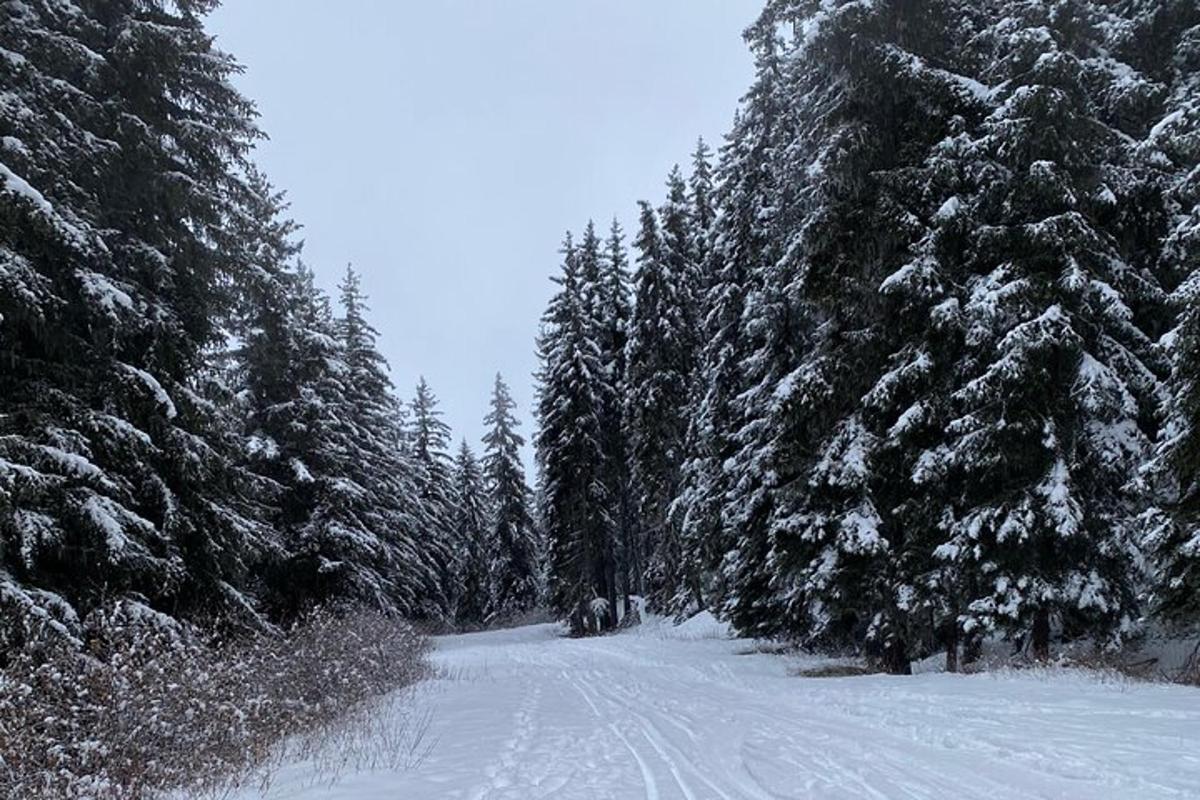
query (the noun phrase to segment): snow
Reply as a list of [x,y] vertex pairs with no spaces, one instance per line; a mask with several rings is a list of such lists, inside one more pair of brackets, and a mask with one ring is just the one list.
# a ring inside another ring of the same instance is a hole
[[30,184],[10,169],[0,161],[0,187],[25,198],[46,215],[51,217],[55,216],[54,209],[44,196]]
[[146,371],[128,364],[120,364],[125,371],[141,382],[153,395],[157,404],[163,409],[168,419],[174,419],[177,415],[177,409],[171,398],[156,378]]
[[1058,534],[1064,538],[1074,536],[1081,530],[1082,511],[1074,499],[1070,485],[1070,471],[1064,461],[1060,458],[1055,461],[1049,473],[1038,487],[1038,491],[1046,500],[1046,513],[1055,522]]
[[962,202],[958,196],[953,196],[945,201],[939,208],[933,217],[939,221],[943,221],[952,219],[957,216],[960,211],[962,206]]
[[1178,686],[1135,683],[1090,672],[1063,669],[1011,670],[969,676],[924,672],[916,676],[799,677],[797,671],[832,662],[812,657],[767,655],[755,652],[752,642],[729,639],[725,627],[705,614],[676,628],[660,619],[615,636],[565,640],[555,624],[439,638],[434,658],[440,676],[426,683],[403,721],[429,715],[418,764],[346,774],[333,783],[315,767],[322,759],[286,765],[266,795],[255,789],[237,797],[300,800],[528,800],[535,798],[606,800],[766,800],[770,798],[907,798],[911,800],[949,798],[1138,798],[1142,800],[1193,797],[1200,782],[1200,691]]
[[1172,127],[1183,120],[1185,116],[1185,112],[1181,109],[1172,112],[1157,123],[1151,128],[1148,135],[1148,139],[1152,141],[1162,137]]
[[126,534],[127,529],[134,529],[141,534],[148,537],[155,535],[155,529],[152,523],[128,510],[109,498],[99,495],[93,495],[83,502],[81,510],[104,536],[109,558],[115,561],[128,557],[131,552],[138,555],[145,554],[145,549],[138,541],[130,539]]
[[78,228],[64,220],[55,210],[51,203],[35,188],[27,181],[0,161],[0,191],[11,193],[23,198],[30,203],[71,239],[74,244],[81,246],[86,242],[86,238]]
[[88,270],[79,269],[76,273],[84,290],[102,309],[110,314],[114,313],[119,309],[132,311],[134,304],[129,294],[104,275]]

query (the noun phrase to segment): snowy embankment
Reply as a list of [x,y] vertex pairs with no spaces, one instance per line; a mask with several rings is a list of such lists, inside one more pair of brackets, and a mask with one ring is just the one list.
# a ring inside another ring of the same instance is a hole
[[799,798],[1089,798],[1194,798],[1200,795],[1200,690],[1177,686],[1135,683],[1090,672],[1062,670],[1010,671],[969,676],[938,674],[828,678],[795,677],[796,670],[821,665],[822,660],[752,654],[749,642],[726,639],[720,626],[702,617],[678,628],[656,622],[609,638],[565,640],[553,625],[441,638],[433,658],[442,672],[419,700],[430,714],[421,763],[404,771],[348,774],[331,786],[308,762],[284,767],[267,797],[294,800],[480,800],[497,799],[676,800]]

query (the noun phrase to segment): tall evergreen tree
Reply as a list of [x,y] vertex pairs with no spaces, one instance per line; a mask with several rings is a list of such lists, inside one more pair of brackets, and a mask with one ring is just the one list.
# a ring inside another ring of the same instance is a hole
[[[744,387],[743,362],[750,355],[743,320],[752,281],[767,246],[769,211],[772,206],[771,172],[766,168],[779,111],[770,80],[761,80],[747,97],[722,152],[712,202],[717,212],[712,222],[711,248],[706,260],[706,273],[712,276],[700,298],[705,313],[700,330],[702,339],[689,412],[686,457],[681,469],[681,485],[671,510],[680,528],[684,552],[688,554],[684,579],[689,591],[676,599],[673,611],[684,612],[693,602],[727,611],[726,603],[735,596],[730,589],[731,568],[739,561],[738,530],[725,522],[725,502],[734,495],[732,463],[742,425],[738,401]],[[694,206],[701,209],[698,190],[693,190]]]
[[594,393],[600,403],[599,420],[604,458],[598,469],[610,503],[608,513],[614,524],[612,558],[617,592],[626,603],[629,595],[640,584],[629,556],[636,526],[633,519],[635,506],[628,468],[628,445],[624,430],[624,407],[627,339],[631,316],[626,256],[619,226],[615,220],[607,242],[602,245],[593,222],[588,220],[577,254],[580,286],[593,332],[590,337],[597,348],[599,370],[591,376]]
[[597,378],[603,369],[595,337],[598,330],[580,272],[577,250],[569,234],[564,245],[564,262],[560,288],[547,309],[539,339],[541,359],[539,409],[540,428],[537,439],[543,497],[541,517],[549,549],[549,579],[552,607],[569,619],[573,632],[580,634],[616,624],[615,546],[609,493],[603,479],[604,444],[602,423],[603,399],[598,394]]
[[1147,158],[1164,171],[1165,204],[1170,223],[1162,244],[1159,271],[1172,293],[1172,305],[1177,313],[1177,326],[1160,341],[1171,360],[1170,395],[1166,404],[1158,455],[1148,472],[1153,479],[1156,504],[1168,513],[1158,515],[1145,544],[1158,572],[1153,590],[1153,609],[1165,623],[1193,630],[1200,613],[1200,486],[1195,479],[1200,461],[1200,261],[1200,6],[1188,0],[1162,3],[1137,3],[1120,50],[1122,57],[1166,87],[1166,99],[1156,123],[1146,133]]
[[[349,270],[339,289],[343,315],[335,320],[327,298],[314,287],[311,272],[301,267],[292,282],[286,343],[288,381],[282,393],[253,401],[249,417],[253,459],[283,487],[275,523],[284,535],[284,556],[266,572],[269,604],[281,618],[290,619],[315,605],[345,602],[369,604],[386,611],[425,617],[443,589],[437,558],[417,539],[422,519],[411,467],[399,446],[400,436],[386,366],[375,345],[375,332],[366,319],[366,301],[357,274]],[[246,364],[248,387],[256,386],[258,365],[252,360]]]
[[[780,154],[780,169],[809,165],[781,222],[783,260],[769,281],[794,288],[783,297],[781,321],[795,359],[795,369],[774,387],[785,458],[776,470],[781,477],[771,528],[777,589],[788,627],[806,637],[838,644],[866,644],[892,671],[905,671],[912,651],[930,640],[927,610],[918,606],[937,537],[939,518],[943,503],[912,497],[911,470],[923,444],[919,434],[934,412],[919,403],[920,391],[945,392],[932,373],[953,364],[952,336],[929,310],[944,300],[945,281],[931,264],[927,235],[938,207],[939,173],[921,163],[927,152],[952,145],[958,124],[981,115],[978,99],[952,70],[961,63],[950,59],[948,23],[968,27],[972,18],[946,2],[928,7],[925,25],[910,30],[898,23],[909,11],[900,4],[883,4],[865,13],[848,5],[818,23],[792,55],[788,73],[798,109],[796,125],[806,133]],[[887,102],[862,101],[887,95]]]
[[454,549],[458,556],[455,580],[458,598],[456,620],[461,626],[477,626],[483,623],[492,604],[490,580],[490,519],[492,515],[483,476],[478,461],[465,440],[462,441],[454,467]]
[[692,276],[689,258],[677,250],[688,242],[683,206],[681,181],[672,179],[672,201],[669,205],[672,228],[665,241],[655,211],[642,202],[639,234],[634,244],[640,253],[634,279],[636,300],[627,347],[627,371],[626,416],[629,434],[632,471],[639,529],[632,563],[641,570],[645,586],[643,591],[657,607],[668,607],[675,595],[683,558],[677,527],[668,516],[669,507],[678,490],[686,426],[684,413],[687,406],[692,348],[695,338],[691,325],[689,284]]
[[540,548],[531,510],[530,492],[519,452],[525,441],[516,431],[520,423],[513,413],[516,404],[501,376],[497,373],[491,399],[491,407],[483,422],[488,429],[484,437],[485,450],[483,470],[492,515],[488,538],[489,554],[490,594],[487,616],[493,619],[503,619],[519,615],[537,606],[539,592]]
[[220,379],[208,387],[214,403],[225,412],[225,428],[243,453],[242,464],[256,479],[257,517],[274,532],[272,546],[254,555],[254,590],[269,613],[279,613],[282,604],[266,581],[286,555],[289,542],[286,516],[293,514],[297,477],[291,458],[309,459],[294,450],[296,429],[302,425],[303,406],[296,402],[298,387],[315,376],[302,366],[299,349],[305,333],[297,327],[302,317],[296,312],[310,299],[301,295],[300,243],[294,239],[298,226],[287,217],[283,194],[275,191],[260,173],[251,172],[247,206],[241,216],[231,220],[228,231],[229,246],[245,248],[248,269],[237,278],[238,299],[227,322],[233,345],[213,353],[213,368]]
[[712,273],[714,264],[710,258],[710,239],[716,215],[714,174],[712,164],[712,152],[703,138],[699,138],[692,159],[692,170],[688,180],[689,224],[691,239],[691,256],[700,274],[700,280],[695,290],[697,307],[697,317],[696,324],[699,332],[703,330],[707,313],[707,297],[715,277]]
[[[378,498],[351,475],[362,477],[352,459],[359,454],[357,432],[348,422],[353,402],[347,397],[348,370],[328,299],[314,287],[312,273],[300,266],[286,292],[287,319],[248,338],[240,359],[251,468],[273,480],[279,488],[273,522],[282,533],[283,553],[264,569],[267,608],[278,618],[290,621],[316,605],[349,598],[390,609],[391,593],[379,568],[386,563],[385,545],[367,517]],[[275,374],[286,370],[286,378],[276,382]],[[271,299],[267,308],[254,316],[270,315]],[[276,361],[282,353],[282,368]]]
[[1036,3],[1013,3],[1010,14],[1028,34],[1014,36],[1009,24],[984,34],[998,49],[979,79],[994,87],[997,107],[982,124],[975,144],[989,174],[970,201],[973,230],[961,304],[970,362],[956,393],[950,443],[924,463],[963,488],[949,528],[954,536],[948,553],[980,579],[963,623],[1028,636],[1034,655],[1045,657],[1054,624],[1068,635],[1087,633],[1101,638],[1122,632],[1135,617],[1136,569],[1129,549],[1137,504],[1126,485],[1146,457],[1160,390],[1161,367],[1151,345],[1163,318],[1162,293],[1145,248],[1157,222],[1137,212],[1145,187],[1130,144],[1140,124],[1136,116],[1112,113],[1100,99],[1115,91],[1143,94],[1149,87],[1130,66],[1100,55],[1108,22],[1102,9],[1082,1],[1051,9]]
[[627,345],[632,316],[632,302],[629,285],[628,258],[621,227],[615,218],[604,246],[599,292],[601,299],[598,310],[601,329],[598,341],[606,384],[605,405],[602,417],[602,427],[605,437],[605,480],[611,499],[614,524],[618,590],[625,598],[641,588],[641,568],[636,556],[638,531],[635,518],[636,504],[631,483],[628,431],[626,423],[624,398],[627,394]]
[[[738,123],[768,108],[773,129],[796,131],[766,153],[767,186],[753,228],[769,232],[758,251],[740,327],[743,357],[733,421],[723,514],[703,514],[696,492],[681,499],[697,524],[739,532],[723,571],[728,611],[742,630],[870,644],[897,670],[937,636],[955,640],[959,628],[998,628],[1016,636],[1035,628],[1043,652],[1050,606],[1067,631],[1106,632],[1129,616],[1130,586],[1124,531],[1137,508],[1121,487],[1144,451],[1156,390],[1149,340],[1158,301],[1154,278],[1144,271],[1149,238],[1130,221],[1145,218],[1143,186],[1127,146],[1141,123],[1129,110],[1151,106],[1152,89],[1118,80],[1125,67],[1090,55],[1109,48],[1087,3],[974,5],[943,1],[927,8],[922,27],[902,24],[912,10],[903,4],[810,3],[773,2],[749,34],[759,60],[759,79]],[[1021,297],[1061,311],[1067,327],[1042,332],[1061,360],[1024,349],[1040,315],[1004,317],[995,309]],[[1009,535],[983,525],[977,492],[1021,517],[1032,549],[980,545]],[[1044,446],[1060,454],[1048,462],[1032,457],[1026,488],[1018,490],[1014,407],[1058,429],[1053,435],[1031,420],[1027,453]],[[1062,366],[1055,390],[1039,396],[1035,376],[1017,368],[1045,369]],[[980,281],[987,262],[1024,273],[1017,280]],[[1057,283],[1053,263],[1068,251],[1087,255],[1067,262]],[[1009,382],[983,390],[990,363]],[[1016,21],[1054,36],[1010,35]],[[1088,521],[1064,515],[1068,508],[1088,508]],[[778,36],[789,24],[797,34],[790,43]],[[1128,107],[1110,102],[1121,85]],[[989,417],[998,437],[985,446]]]
[[431,599],[439,606],[428,611],[450,617],[459,598],[454,577],[459,569],[458,556],[453,549],[455,502],[449,451],[450,427],[442,420],[436,397],[422,376],[411,401],[408,440],[412,455],[415,483],[421,511],[426,548],[438,566],[442,596]]
[[217,430],[219,423],[197,389],[206,349],[218,341],[230,284],[245,265],[241,251],[221,249],[221,229],[243,201],[245,154],[258,136],[252,106],[229,83],[238,66],[202,31],[204,4],[145,1],[79,7],[37,0],[7,7],[0,22],[7,56],[0,60],[0,78],[8,90],[0,115],[0,284],[0,345],[6,378],[0,384],[0,581],[12,637],[78,630],[78,617],[108,598],[132,596],[170,613],[243,613],[248,604],[237,590],[261,527],[247,513],[231,458]]

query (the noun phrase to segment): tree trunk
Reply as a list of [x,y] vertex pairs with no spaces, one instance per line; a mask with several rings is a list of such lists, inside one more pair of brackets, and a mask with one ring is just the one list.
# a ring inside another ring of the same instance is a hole
[[949,673],[955,673],[959,671],[958,645],[958,629],[956,624],[952,624],[949,628],[946,637],[946,659],[945,670]]
[[1031,649],[1033,658],[1038,661],[1047,661],[1049,657],[1050,627],[1050,617],[1049,610],[1041,607],[1036,613],[1033,621]]
[[571,635],[576,637],[583,636],[586,631],[586,623],[585,625],[586,614],[583,602],[578,602],[569,616],[569,628]]
[[911,663],[908,659],[905,645],[903,641],[894,638],[885,647],[883,657],[883,665],[888,674],[897,675],[912,675]]
[[979,661],[982,655],[982,637],[977,634],[968,634],[962,648],[962,663],[965,665],[970,665]]
[[606,569],[606,599],[608,602],[608,623],[606,627],[611,629],[617,627],[619,623],[619,616],[617,606],[616,565],[614,557],[610,556],[607,562]]

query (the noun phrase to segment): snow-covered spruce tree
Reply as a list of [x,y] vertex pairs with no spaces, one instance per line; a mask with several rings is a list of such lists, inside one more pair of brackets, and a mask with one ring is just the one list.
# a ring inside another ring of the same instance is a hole
[[[341,421],[349,409],[345,380],[347,372],[329,301],[314,285],[312,273],[299,265],[261,286],[262,295],[249,294],[246,310],[253,328],[245,333],[242,349],[235,353],[236,384],[245,417],[248,467],[274,484],[272,523],[280,533],[280,552],[260,565],[264,607],[275,618],[288,623],[317,605],[341,598],[363,599],[386,606],[382,582],[375,569],[383,549],[376,532],[359,523],[360,506],[344,504],[345,496],[353,494],[361,502],[366,495],[347,491],[351,466],[343,449],[353,433]],[[285,314],[274,318],[280,306]]]
[[[706,451],[708,435],[699,421],[706,413],[701,409],[709,392],[701,369],[709,342],[707,336],[711,333],[708,318],[718,296],[715,286],[720,265],[712,256],[711,239],[715,217],[714,195],[715,188],[710,149],[701,137],[692,156],[692,171],[688,181],[690,255],[696,277],[692,291],[692,317],[690,324],[695,338],[691,349],[692,365],[688,407],[685,412],[686,428],[680,471],[680,484],[668,512],[670,523],[678,532],[681,557],[680,572],[674,580],[676,588],[667,609],[681,615],[704,605],[706,601],[702,587],[706,571],[696,530],[684,530],[688,505],[697,497],[693,491],[694,481],[701,479],[693,471],[709,469],[700,452]],[[689,498],[675,505],[687,493]],[[715,510],[711,507],[705,510],[710,515]]]
[[77,632],[78,616],[111,597],[134,596],[172,614],[242,613],[247,607],[236,588],[244,572],[243,555],[262,529],[246,515],[228,453],[214,432],[215,416],[195,389],[205,347],[215,344],[231,278],[244,267],[239,256],[216,247],[221,229],[239,203],[245,154],[257,135],[252,107],[228,82],[238,65],[213,47],[201,24],[208,3],[120,2],[83,6],[37,1],[6,6],[0,25],[5,50],[0,65],[7,98],[0,112],[0,341],[5,379],[0,382],[0,582],[9,636]]
[[[1062,112],[1088,121],[1068,131],[1061,120],[1040,118],[1036,124],[1003,109],[1005,98],[1028,99],[1027,88],[988,89],[1007,79],[1019,84],[1016,51],[1044,45],[1029,31],[1043,25],[1069,32],[1081,54],[1105,44],[1080,32],[1074,4],[927,4],[920,26],[907,25],[907,3],[773,3],[749,35],[761,63],[755,91],[748,97],[747,110],[773,85],[777,137],[767,168],[775,187],[755,227],[768,229],[739,328],[746,351],[732,429],[734,454],[722,460],[728,486],[721,525],[739,533],[723,573],[728,599],[723,608],[744,631],[868,643],[896,670],[938,638],[953,644],[959,622],[970,628],[999,587],[995,551],[977,562],[963,561],[971,491],[1007,497],[1016,488],[1003,475],[929,469],[957,445],[976,445],[982,440],[961,426],[993,413],[998,425],[1008,425],[1012,402],[1045,420],[1054,402],[1023,395],[1034,375],[1017,378],[988,401],[971,399],[972,382],[994,354],[983,356],[970,338],[985,329],[998,340],[1019,320],[971,320],[961,310],[969,307],[982,259],[1043,262],[1070,248],[1049,238],[1022,238],[1022,248],[1003,252],[995,244],[1017,225],[996,221],[1037,193],[1012,190],[1023,170],[1035,173],[1045,166],[1030,155],[1043,141],[1009,141],[1003,150],[994,136],[1036,129],[1045,139],[1104,142],[1080,160],[1073,193],[1099,233],[1077,241],[1092,270],[1111,269],[1082,284],[1060,284],[1064,304],[1094,341],[1086,352],[1125,382],[1130,403],[1117,403],[1113,381],[1068,381],[1059,396],[1074,399],[1074,407],[1058,421],[1080,432],[1071,466],[1087,482],[1088,506],[1096,520],[1078,550],[1061,550],[1041,565],[1033,552],[1004,550],[1038,579],[1058,569],[1064,593],[1104,604],[1110,621],[1120,617],[1119,602],[1129,597],[1129,582],[1097,602],[1085,590],[1093,577],[1119,582],[1127,572],[1120,528],[1135,510],[1121,490],[1145,444],[1156,389],[1145,332],[1154,326],[1157,290],[1146,272],[1154,210],[1146,211],[1146,185],[1130,152],[1112,144],[1126,135],[1136,137],[1140,119],[1131,110],[1152,108],[1153,89],[1135,76],[1127,82],[1114,77],[1125,68],[1099,57],[1086,62],[1085,95],[1062,95]],[[1069,631],[1104,629],[1103,617],[1073,608],[1061,615]],[[1102,285],[1128,303],[1129,315],[1091,302]],[[679,500],[688,512],[700,508],[695,490]],[[1005,632],[1017,633],[1030,619],[1017,613]],[[1021,68],[1049,68],[1050,60],[1020,59]],[[799,34],[788,45],[779,35],[789,24]],[[1106,139],[1098,130],[1127,126]],[[1088,178],[1081,164],[1102,165]],[[1029,159],[1014,170],[1013,155]]]
[[698,329],[703,329],[706,312],[706,298],[712,280],[711,269],[713,262],[709,259],[710,249],[710,238],[716,214],[714,198],[715,189],[711,149],[701,137],[692,156],[692,170],[688,180],[688,196],[690,220],[691,256],[702,278],[695,290],[698,314],[696,322]]
[[955,253],[954,229],[944,204],[957,176],[953,137],[988,111],[973,82],[958,73],[972,65],[959,40],[970,40],[972,9],[954,1],[925,4],[919,26],[905,25],[914,9],[903,3],[829,5],[808,23],[788,58],[785,74],[798,135],[779,151],[778,171],[795,176],[779,204],[776,232],[782,257],[768,269],[765,285],[792,287],[767,308],[776,354],[791,352],[793,371],[756,391],[772,398],[773,415],[764,426],[774,434],[776,488],[768,533],[773,586],[788,633],[811,641],[865,648],[891,671],[906,672],[910,657],[925,654],[937,636],[952,633],[958,617],[936,573],[933,552],[942,543],[941,518],[946,501],[932,484],[925,495],[913,490],[912,469],[940,428],[939,411],[958,367],[957,332],[941,306],[954,284],[938,261]]
[[701,237],[701,232],[695,225],[697,214],[690,201],[689,187],[679,166],[675,164],[666,180],[667,196],[659,211],[659,221],[661,229],[661,257],[664,261],[666,272],[678,283],[675,290],[682,303],[689,339],[680,355],[683,360],[682,366],[690,379],[699,340],[700,308],[704,281],[701,263],[697,259],[696,246]]
[[1005,16],[975,40],[992,53],[978,76],[996,107],[972,136],[971,148],[988,176],[963,203],[969,234],[958,309],[968,355],[946,429],[948,443],[930,449],[919,465],[918,482],[946,482],[957,494],[945,525],[951,538],[938,554],[969,590],[962,626],[1027,638],[1035,657],[1045,657],[1055,625],[1067,636],[1088,634],[1102,641],[1126,631],[1135,615],[1136,570],[1130,534],[1139,505],[1127,489],[1131,477],[1145,460],[1155,432],[1155,409],[1162,392],[1152,341],[1165,318],[1158,278],[1152,271],[1156,216],[1141,213],[1148,180],[1131,144],[1144,133],[1144,109],[1153,109],[1154,84],[1110,56],[1105,36],[1112,23],[1099,3],[1004,3]]
[[464,439],[454,464],[453,484],[455,501],[454,514],[454,549],[457,555],[456,588],[458,599],[454,617],[459,626],[476,627],[482,625],[492,604],[490,581],[490,533],[492,512],[480,464]]
[[606,243],[600,241],[593,222],[589,220],[577,251],[577,261],[581,288],[595,332],[592,337],[598,352],[600,369],[593,377],[596,395],[602,404],[599,414],[604,458],[600,467],[601,475],[610,503],[609,514],[613,522],[613,554],[616,590],[622,602],[628,605],[630,594],[641,593],[644,562],[637,547],[636,502],[630,476],[628,437],[625,428],[625,384],[628,335],[632,314],[628,283],[627,258],[620,228],[615,220]]
[[760,183],[767,174],[763,167],[762,129],[748,124],[746,117],[740,114],[722,152],[714,203],[717,210],[713,226],[712,249],[705,264],[710,277],[700,303],[705,312],[700,329],[702,336],[689,411],[686,457],[681,468],[681,486],[670,511],[680,528],[689,596],[678,598],[673,611],[681,614],[693,601],[718,609],[728,594],[723,589],[721,563],[735,549],[731,531],[722,524],[722,506],[732,487],[724,464],[735,454],[734,441],[740,426],[734,412],[735,400],[741,392],[742,363],[746,355],[741,325],[750,275],[763,240],[760,222],[765,219]]
[[222,428],[231,440],[229,450],[240,453],[239,465],[250,479],[251,493],[257,504],[255,516],[272,532],[268,546],[247,555],[252,559],[248,589],[271,616],[279,610],[263,581],[286,554],[286,538],[282,518],[294,492],[294,483],[299,479],[290,462],[293,453],[284,453],[280,446],[299,423],[296,399],[301,376],[311,375],[300,367],[297,349],[300,335],[297,326],[298,257],[302,246],[294,237],[298,227],[286,214],[287,207],[283,195],[272,188],[263,175],[251,169],[243,211],[227,223],[222,246],[229,252],[243,252],[247,268],[236,276],[233,288],[237,298],[227,317],[228,342],[212,349],[209,356],[211,378],[205,391],[224,418]]
[[456,579],[459,567],[457,553],[453,550],[455,503],[451,459],[449,451],[450,427],[442,420],[436,397],[423,376],[418,383],[415,394],[409,406],[410,413],[408,443],[411,450],[413,473],[422,519],[422,538],[439,567],[442,595],[437,613],[451,619],[458,599]]
[[672,224],[669,231],[660,230],[658,214],[646,203],[641,203],[640,230],[634,244],[639,252],[634,278],[635,304],[627,347],[626,416],[630,446],[632,481],[637,508],[638,535],[635,562],[644,565],[645,594],[656,607],[667,608],[675,597],[682,556],[677,526],[668,518],[669,505],[677,494],[686,428],[685,414],[688,400],[695,333],[692,328],[691,285],[695,274],[687,250],[689,240],[683,184],[677,173],[672,173],[672,199],[664,209]]
[[516,430],[520,423],[514,414],[516,404],[501,376],[497,374],[492,394],[490,411],[483,420],[488,429],[484,437],[485,452],[483,463],[484,477],[491,515],[487,538],[490,588],[486,615],[489,620],[501,620],[517,616],[534,608],[538,601],[540,577],[540,550],[537,533],[532,516],[530,495],[520,454],[524,441]]
[[614,524],[618,592],[628,601],[628,596],[642,590],[642,570],[636,542],[635,502],[630,473],[628,432],[625,422],[625,398],[627,391],[626,351],[632,316],[632,304],[629,285],[628,258],[621,227],[615,218],[603,248],[600,281],[597,288],[597,311],[601,328],[598,343],[607,386],[602,421],[604,436],[606,483],[609,493]]
[[596,341],[599,325],[590,314],[591,304],[584,289],[576,248],[569,233],[564,245],[563,275],[556,281],[561,285],[544,315],[539,340],[539,430],[536,441],[542,488],[541,521],[549,549],[548,574],[551,606],[568,619],[573,633],[579,635],[616,625],[615,545],[609,491],[603,480],[604,444],[601,418],[603,411],[600,352]]
[[784,46],[777,32],[786,25],[788,9],[772,3],[745,35],[756,62],[756,79],[743,102],[727,145],[719,211],[713,243],[720,279],[712,289],[720,292],[709,318],[715,326],[706,345],[700,379],[710,392],[693,424],[703,425],[695,463],[684,519],[690,550],[703,552],[709,561],[714,606],[738,629],[753,636],[786,633],[773,591],[768,524],[778,475],[774,466],[779,451],[773,414],[773,386],[790,372],[796,357],[772,320],[784,320],[778,295],[784,287],[767,281],[766,267],[779,261],[777,221],[792,181],[775,167],[775,155],[792,137],[792,112],[786,92]]
[[[375,345],[357,275],[350,272],[342,285],[343,318],[334,319],[328,298],[314,286],[312,272],[298,265],[287,273],[286,323],[280,327],[282,341],[268,344],[250,336],[241,366],[250,467],[276,483],[275,512],[270,520],[281,534],[281,553],[261,566],[265,607],[276,617],[287,622],[316,606],[343,602],[367,604],[389,612],[417,615],[428,592],[440,592],[440,577],[429,566],[416,542],[415,492],[405,477],[412,470],[400,455],[389,384]],[[283,350],[289,379],[271,390],[259,375],[261,357],[271,361]]]
[[1170,397],[1166,405],[1166,422],[1160,435],[1159,452],[1149,471],[1156,491],[1155,502],[1166,513],[1157,515],[1147,547],[1156,569],[1152,609],[1161,619],[1175,626],[1194,630],[1200,617],[1200,484],[1196,479],[1200,465],[1200,185],[1200,7],[1188,0],[1167,3],[1149,2],[1136,3],[1119,55],[1168,88],[1160,119],[1147,132],[1146,145],[1150,157],[1166,174],[1165,197],[1170,226],[1161,248],[1160,276],[1173,291],[1172,302],[1179,324],[1162,341],[1171,358]]

